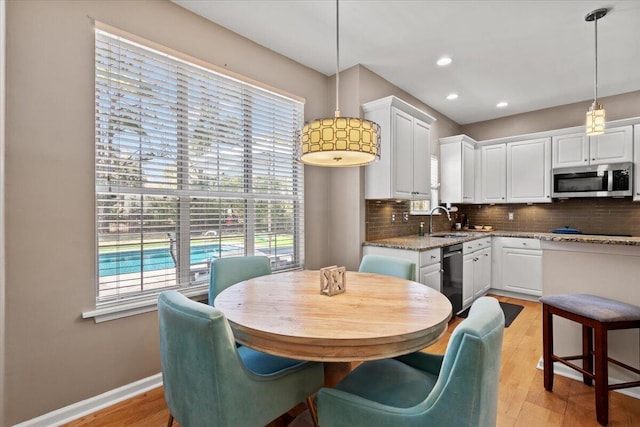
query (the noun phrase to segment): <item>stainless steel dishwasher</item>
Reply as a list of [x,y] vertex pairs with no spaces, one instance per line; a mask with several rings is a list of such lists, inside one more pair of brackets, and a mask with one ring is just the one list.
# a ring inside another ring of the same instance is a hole
[[456,244],[448,246],[442,248],[442,267],[443,271],[442,292],[450,301],[452,305],[454,315],[458,313],[462,310],[462,296],[463,274],[463,244]]

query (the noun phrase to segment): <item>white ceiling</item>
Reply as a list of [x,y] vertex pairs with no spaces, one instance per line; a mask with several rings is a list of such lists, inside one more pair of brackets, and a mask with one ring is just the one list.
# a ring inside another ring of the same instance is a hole
[[[598,23],[598,98],[640,90],[640,0],[557,1],[460,1],[340,0],[340,70],[361,64],[458,123],[466,124],[585,100],[585,112],[593,99],[595,35],[594,24],[585,22],[584,15],[603,6],[612,9]],[[336,66],[336,17],[335,0],[172,0],[178,4],[268,48],[327,75],[334,75]],[[443,55],[452,56],[452,65],[439,68],[434,62]],[[457,92],[460,97],[452,102],[445,99],[450,92]],[[503,100],[510,102],[508,107],[498,110],[496,103]]]

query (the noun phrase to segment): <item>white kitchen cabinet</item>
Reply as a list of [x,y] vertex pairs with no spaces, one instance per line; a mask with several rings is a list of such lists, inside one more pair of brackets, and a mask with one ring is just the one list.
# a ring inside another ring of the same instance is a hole
[[604,135],[588,136],[583,132],[552,136],[552,168],[627,162],[633,161],[633,132],[632,125],[606,128]]
[[474,295],[474,274],[475,260],[474,262],[475,254],[467,254],[463,256],[463,275],[462,298],[462,308],[464,309],[470,306],[473,301]]
[[634,181],[634,190],[633,201],[640,201],[640,125],[635,125],[633,130],[634,144],[633,157],[634,155],[634,172],[635,176]]
[[580,166],[589,164],[589,137],[583,132],[554,136],[552,138],[552,168]]
[[365,167],[365,199],[390,199],[425,200],[430,198],[431,190],[430,167],[431,157],[430,126],[435,122],[435,118],[403,101],[396,97],[392,96],[370,102],[362,105],[366,118],[379,124],[381,128],[381,141],[380,160]]
[[477,260],[474,269],[474,299],[484,295],[488,292],[491,287],[491,248],[489,247],[477,252]]
[[491,288],[491,237],[488,237],[463,243],[463,269],[462,304],[463,308],[469,307],[474,299],[485,294]]
[[442,273],[441,264],[437,263],[429,266],[420,268],[420,277],[419,282],[428,286],[440,292],[442,291]]
[[540,296],[542,291],[542,252],[539,239],[527,238],[494,237],[492,276],[492,288],[523,294]]
[[482,203],[506,203],[506,144],[500,144],[481,146],[481,187]]
[[440,139],[440,163],[441,177],[440,198],[442,203],[473,203],[475,199],[475,146],[476,142],[472,139],[465,135],[459,135]]
[[530,203],[551,202],[551,138],[540,138],[507,143],[506,147],[507,161],[507,175],[506,182],[508,203]]
[[442,275],[441,264],[441,248],[436,248],[422,251],[373,246],[363,246],[363,255],[371,254],[394,257],[409,260],[415,264],[415,269],[414,276],[417,281],[441,292]]

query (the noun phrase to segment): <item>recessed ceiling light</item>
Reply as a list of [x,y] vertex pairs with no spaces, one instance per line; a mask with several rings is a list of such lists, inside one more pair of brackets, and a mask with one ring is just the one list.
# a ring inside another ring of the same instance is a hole
[[449,57],[443,57],[439,59],[438,58],[437,65],[441,66],[445,66],[450,64],[452,61],[453,60]]
[[446,99],[449,100],[454,100],[458,98],[458,94],[456,93],[449,93],[451,94],[447,95]]
[[509,105],[508,102],[504,101],[500,101],[502,102],[498,102],[496,105],[497,108],[504,108],[508,106]]

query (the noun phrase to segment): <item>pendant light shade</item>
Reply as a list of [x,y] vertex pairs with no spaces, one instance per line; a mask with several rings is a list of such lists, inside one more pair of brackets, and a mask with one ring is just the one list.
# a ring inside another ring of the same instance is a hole
[[339,167],[364,165],[379,159],[380,135],[380,126],[366,119],[342,117],[336,114],[336,117],[319,119],[306,123],[303,128],[300,143],[300,161],[306,164],[321,166]]
[[598,49],[597,44],[598,40],[597,33],[597,21],[606,15],[608,11],[607,7],[601,9],[597,9],[586,15],[585,21],[589,22],[593,21],[595,26],[595,73],[594,96],[594,101],[586,115],[586,135],[596,135],[603,134],[605,130],[605,108],[597,101],[598,79]]
[[365,119],[340,116],[339,105],[339,7],[338,0],[336,0],[336,104],[335,117],[318,119],[305,123],[299,138],[298,149],[298,158],[301,163],[312,165],[330,167],[362,166],[380,159],[380,128],[378,124]]

